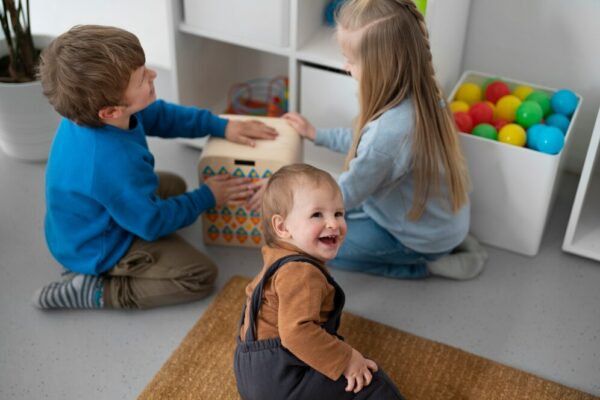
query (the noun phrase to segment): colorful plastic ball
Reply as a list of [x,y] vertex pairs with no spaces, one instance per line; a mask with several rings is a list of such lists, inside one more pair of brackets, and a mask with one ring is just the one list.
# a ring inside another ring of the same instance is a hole
[[564,145],[564,136],[560,129],[556,127],[550,126],[545,126],[539,133],[536,142],[537,150],[544,153],[554,155],[560,152]]
[[472,130],[474,125],[471,116],[466,112],[457,112],[455,113],[454,114],[454,119],[458,129],[462,132],[466,133],[470,133]]
[[473,83],[464,83],[460,85],[456,93],[455,100],[463,101],[470,105],[475,103],[481,101],[481,88],[477,85]]
[[525,128],[527,128],[538,123],[542,120],[543,116],[543,111],[541,107],[537,102],[527,100],[523,101],[516,111],[515,116],[517,122]]
[[463,101],[461,101],[455,100],[457,101],[452,101],[449,105],[451,112],[455,113],[456,112],[467,112],[469,109],[469,104]]
[[486,123],[481,123],[474,127],[472,131],[472,135],[482,137],[487,139],[496,140],[497,140],[497,136],[498,136],[496,128],[490,124]]
[[496,114],[497,118],[505,120],[511,122],[515,120],[515,116],[517,108],[521,105],[521,101],[516,96],[512,95],[506,95],[499,100],[496,105]]
[[518,86],[514,89],[512,94],[519,98],[520,100],[524,101],[528,95],[532,93],[534,89],[528,86],[521,85],[519,86]]
[[497,80],[492,82],[486,87],[485,92],[485,99],[495,104],[500,98],[511,93],[509,86],[505,83]]
[[496,76],[497,77],[490,77],[484,80],[483,84],[482,85],[482,91],[484,94],[490,84],[496,81],[502,81],[502,79],[501,78]]
[[526,146],[531,149],[536,150],[537,150],[537,139],[539,135],[540,132],[544,129],[545,129],[545,125],[541,124],[535,124],[527,129]]
[[562,114],[567,116],[571,116],[575,110],[578,102],[577,97],[572,91],[566,89],[562,89],[553,94],[551,100],[551,104],[552,110],[556,113]]
[[482,123],[492,123],[494,115],[494,111],[487,102],[479,102],[472,105],[468,112],[472,119],[474,126]]
[[546,116],[550,114],[552,110],[551,107],[550,99],[549,95],[542,91],[536,90],[529,94],[525,99],[529,101],[534,101],[538,103],[542,107],[543,115]]
[[498,141],[509,144],[517,146],[524,146],[526,142],[526,133],[523,127],[517,124],[510,123],[506,125],[499,131],[498,136]]
[[493,121],[493,125],[496,129],[498,132],[503,127],[508,124],[508,122],[502,119],[496,119]]
[[567,132],[570,122],[569,118],[566,116],[562,114],[555,113],[548,116],[545,121],[546,125],[550,126],[554,126],[560,129],[563,133],[564,134]]

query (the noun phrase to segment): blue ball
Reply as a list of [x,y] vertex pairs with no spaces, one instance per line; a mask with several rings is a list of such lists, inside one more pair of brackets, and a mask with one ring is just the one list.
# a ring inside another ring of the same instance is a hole
[[560,129],[556,127],[552,126],[546,126],[539,132],[536,143],[537,149],[541,152],[554,155],[560,152],[564,145],[564,136]]
[[572,91],[565,89],[561,89],[554,94],[551,99],[551,106],[554,112],[568,116],[571,116],[575,110],[578,102],[577,97]]
[[533,125],[527,129],[526,141],[526,145],[527,147],[532,149],[537,150],[537,140],[539,136],[539,134],[545,127],[545,125],[541,124],[537,124]]
[[553,126],[559,128],[563,133],[564,135],[567,131],[569,126],[570,121],[568,117],[562,114],[554,113],[556,114],[552,114],[546,118],[545,123],[549,126]]

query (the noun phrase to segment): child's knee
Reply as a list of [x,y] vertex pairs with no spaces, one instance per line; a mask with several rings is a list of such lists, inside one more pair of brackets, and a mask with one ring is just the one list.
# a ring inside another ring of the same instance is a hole
[[212,285],[215,281],[218,275],[218,268],[214,262],[208,258],[204,258],[196,263],[192,264],[187,274],[180,278],[190,284],[195,285],[200,285],[204,286],[208,285]]

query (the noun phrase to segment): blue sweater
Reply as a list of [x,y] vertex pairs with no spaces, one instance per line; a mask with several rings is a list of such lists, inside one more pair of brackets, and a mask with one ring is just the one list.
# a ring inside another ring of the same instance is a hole
[[[348,170],[343,172],[338,179],[342,192],[346,209],[350,210],[361,207],[365,213],[407,247],[419,252],[427,254],[449,251],[461,243],[468,233],[470,220],[470,205],[466,205],[456,214],[452,213],[449,202],[436,197],[430,197],[426,204],[425,211],[420,220],[412,221],[408,217],[414,195],[415,184],[411,166],[414,123],[414,114],[412,101],[407,99],[394,108],[389,110],[365,127],[357,151],[357,156],[350,162]],[[335,151],[345,153],[349,151],[353,138],[351,129],[339,128],[335,129],[318,129],[315,141],[317,145],[325,146]],[[445,195],[448,191],[443,170],[440,176],[441,193]]]
[[166,138],[181,137],[193,138],[210,135],[223,137],[227,121],[216,116],[205,110],[171,104],[159,100],[131,117],[129,130],[124,130],[108,125],[98,128],[82,127],[67,119],[62,120],[57,130],[52,146],[46,170],[46,206],[45,231],[48,247],[55,258],[65,267],[76,272],[88,274],[100,274],[112,268],[127,251],[135,237],[151,241],[171,233],[194,222],[203,211],[214,206],[215,200],[211,190],[205,185],[181,195],[162,200],[156,194],[158,180],[154,170],[154,158],[148,147],[146,135]]

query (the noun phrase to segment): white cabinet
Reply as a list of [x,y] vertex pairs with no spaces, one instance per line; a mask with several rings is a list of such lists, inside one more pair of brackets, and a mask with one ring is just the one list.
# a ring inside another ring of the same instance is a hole
[[563,244],[563,250],[572,253],[600,261],[600,143],[600,110],[599,110],[585,160],[569,221]]

